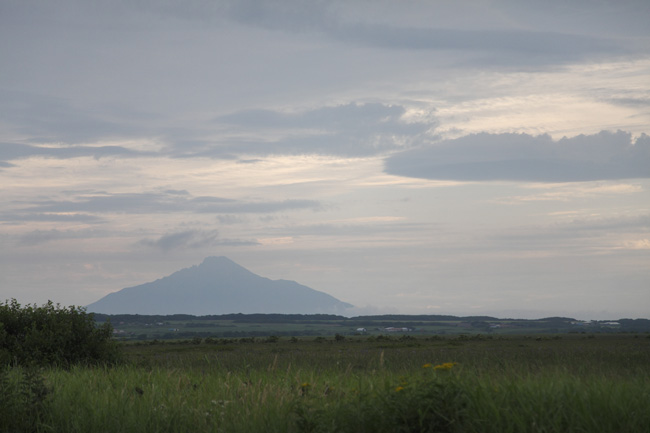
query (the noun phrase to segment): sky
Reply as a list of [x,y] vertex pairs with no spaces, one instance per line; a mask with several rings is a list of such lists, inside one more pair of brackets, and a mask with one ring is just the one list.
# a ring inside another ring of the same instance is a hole
[[267,278],[293,280],[357,306],[350,314],[445,314],[529,318],[564,316],[585,319],[650,318],[650,107],[650,3],[646,1],[416,1],[185,0],[173,1],[0,0],[0,300],[16,298],[20,303],[87,305],[114,291],[152,281],[213,256],[224,256]]

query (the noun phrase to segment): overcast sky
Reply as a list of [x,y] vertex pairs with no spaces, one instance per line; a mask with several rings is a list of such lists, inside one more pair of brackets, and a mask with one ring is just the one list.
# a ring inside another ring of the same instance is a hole
[[258,1],[172,1],[0,0],[0,298],[41,304],[50,299],[65,305],[86,305],[111,292],[157,279],[213,256],[226,256],[261,276],[294,280],[357,306],[354,315],[376,313],[491,315],[526,318],[560,315],[586,319],[650,318],[650,135],[650,2],[640,1]]

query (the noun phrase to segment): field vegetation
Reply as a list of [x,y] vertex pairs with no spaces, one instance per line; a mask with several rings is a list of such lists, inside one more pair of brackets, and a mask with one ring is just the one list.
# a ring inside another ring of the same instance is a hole
[[378,336],[388,333],[407,333],[411,335],[451,335],[460,334],[517,335],[575,333],[650,332],[650,319],[626,319],[594,321],[587,322],[565,317],[550,317],[536,320],[514,319],[502,319],[486,316],[461,317],[445,315],[391,315],[348,317],[322,314],[301,315],[297,314],[234,314],[207,316],[177,315],[158,316],[142,315],[108,315],[98,314],[95,319],[102,323],[110,322],[115,330],[116,336],[125,341],[158,339],[158,340],[198,338],[229,338],[277,336],[329,336],[337,334],[348,336],[361,334]]
[[650,422],[650,337],[644,333],[612,333],[608,334],[518,335],[343,335],[287,337],[200,338],[120,343],[121,360],[39,365],[7,363],[0,375],[0,431],[73,432],[487,432],[646,432]]

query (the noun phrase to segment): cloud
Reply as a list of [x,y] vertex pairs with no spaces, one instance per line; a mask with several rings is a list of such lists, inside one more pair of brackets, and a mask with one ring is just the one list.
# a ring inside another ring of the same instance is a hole
[[102,218],[92,215],[84,213],[8,213],[0,213],[0,221],[9,222],[71,222],[94,223],[104,222]]
[[544,188],[547,191],[538,192],[531,194],[504,197],[495,200],[495,202],[506,204],[514,204],[524,202],[558,201],[567,202],[574,200],[606,195],[613,195],[617,196],[640,193],[644,191],[640,185],[622,183],[610,184],[601,184],[585,183],[581,184],[571,183],[564,183],[552,184],[545,183],[529,185],[527,189],[537,191]]
[[286,210],[307,209],[316,209],[320,208],[320,203],[314,200],[298,199],[287,199],[289,200],[265,202],[243,202],[239,201],[230,203],[216,203],[212,205],[202,206],[196,210],[201,213],[222,213],[226,212],[231,213],[272,213]]
[[650,231],[650,214],[642,215],[603,218],[591,219],[584,219],[576,218],[568,224],[562,227],[566,230],[574,233],[583,231],[608,233],[615,232],[627,232],[632,231],[637,232],[646,232]]
[[209,247],[219,245],[237,246],[254,245],[259,245],[254,241],[247,241],[228,239],[220,239],[216,230],[207,231],[201,230],[185,230],[187,231],[175,232],[166,234],[156,239],[142,239],[139,244],[164,251],[179,249],[193,249]]
[[[579,32],[539,31],[519,20],[516,26],[511,24],[498,29],[490,28],[450,28],[440,13],[449,6],[437,4],[430,5],[418,4],[409,12],[416,15],[430,15],[431,19],[427,23],[413,24],[389,24],[382,22],[373,22],[374,18],[391,13],[390,5],[372,4],[376,14],[361,14],[343,6],[320,2],[280,1],[262,5],[257,2],[237,0],[226,8],[230,17],[238,22],[263,28],[305,34],[321,34],[344,43],[393,50],[413,50],[470,52],[479,56],[481,63],[518,64],[562,63],[601,54],[621,53],[624,49],[621,42]],[[462,5],[451,15],[463,15],[470,19],[481,12],[482,4]],[[553,13],[543,9],[527,14],[547,19],[552,17]],[[409,9],[411,5],[405,4],[402,8]],[[511,4],[511,12],[516,8]]]
[[641,108],[650,107],[650,98],[642,95],[636,95],[628,97],[615,97],[603,98],[604,101],[609,103],[623,106],[628,107],[637,108]]
[[223,123],[255,127],[315,129],[320,130],[373,130],[378,126],[380,130],[401,131],[410,133],[415,129],[421,129],[413,125],[409,125],[400,120],[405,113],[404,107],[397,105],[390,105],[379,103],[349,103],[344,105],[328,106],[297,113],[286,113],[269,110],[247,110],[219,117],[215,120]]
[[24,245],[38,245],[53,241],[71,239],[84,239],[108,236],[106,232],[100,232],[93,230],[64,230],[52,229],[50,230],[36,230],[23,234],[19,239],[20,243]]
[[142,244],[151,247],[159,248],[164,251],[181,248],[196,248],[213,245],[218,241],[218,232],[215,230],[211,231],[187,230],[188,231],[177,232],[164,235],[155,240],[146,239],[139,242]]
[[[148,130],[154,128],[145,120],[140,130],[131,130],[126,119],[117,120],[122,126],[113,125],[94,129],[89,127],[86,134],[82,136],[74,122],[56,122],[57,128],[37,131],[33,125],[22,131],[28,141],[35,141],[48,144],[30,144],[6,142],[0,145],[0,162],[40,156],[61,159],[84,157],[100,158],[109,156],[126,158],[152,156],[176,158],[190,158],[203,157],[225,159],[236,159],[238,155],[291,155],[314,154],[344,156],[369,156],[407,147],[420,140],[423,135],[431,132],[437,125],[436,120],[410,121],[406,119],[407,108],[400,105],[377,103],[351,103],[334,106],[326,106],[298,112],[286,112],[263,109],[248,109],[221,116],[193,131],[187,129],[162,127],[153,132]],[[123,136],[135,140],[145,137],[149,140],[156,139],[164,148],[140,150],[118,145],[92,145],[77,143],[83,139],[91,143]],[[241,159],[241,163],[254,162],[256,159]],[[4,162],[6,168],[12,165]],[[66,128],[75,132],[70,134]]]
[[328,236],[344,238],[357,238],[365,236],[372,236],[375,241],[382,239],[387,239],[397,236],[402,236],[415,233],[420,233],[424,230],[439,227],[435,224],[427,223],[415,223],[402,221],[401,217],[395,219],[356,221],[352,220],[348,221],[340,221],[328,223],[291,225],[287,226],[273,227],[266,229],[274,234],[284,236]]
[[224,214],[251,213],[272,213],[286,210],[305,209],[317,209],[321,206],[319,202],[313,200],[299,199],[289,199],[281,201],[248,201],[208,196],[193,197],[173,191],[169,194],[155,192],[145,193],[107,193],[81,194],[73,200],[48,200],[36,201],[22,211],[35,212],[39,214],[76,213],[113,213],[134,214],[191,212]]
[[634,216],[606,217],[578,217],[570,220],[542,226],[528,226],[510,227],[506,230],[489,234],[486,239],[491,242],[496,242],[500,251],[511,249],[534,251],[542,254],[546,251],[562,254],[566,254],[571,250],[579,249],[583,251],[596,249],[599,253],[604,245],[608,245],[613,238],[618,244],[623,237],[630,235],[645,237],[650,230],[650,214],[643,214]]
[[646,239],[641,239],[637,240],[629,241],[624,242],[622,247],[620,247],[624,249],[635,250],[650,250],[650,239],[644,238]]
[[230,225],[235,224],[246,222],[246,219],[241,217],[242,216],[226,214],[224,215],[218,215],[216,216],[217,220],[220,224],[226,225]]
[[108,104],[96,105],[77,102],[76,105],[66,99],[25,92],[0,89],[0,114],[8,129],[27,137],[32,142],[78,144],[125,137],[141,137],[152,132],[146,125],[155,117],[150,114],[140,112],[132,108],[112,106]]
[[621,52],[621,47],[611,41],[595,37],[553,32],[545,32],[525,30],[472,30],[437,28],[402,28],[389,25],[364,25],[344,28],[333,35],[347,42],[354,42],[376,47],[393,49],[470,51],[480,55],[482,63],[486,63],[485,53],[492,53],[491,63],[521,64],[558,63],[578,60],[595,54]]
[[650,136],[644,135],[633,141],[630,133],[619,131],[615,133],[605,131],[592,135],[582,135],[553,141],[549,135],[533,136],[526,134],[475,134],[452,140],[448,140],[395,154],[385,159],[385,173],[408,177],[442,180],[469,181],[567,182],[625,179],[632,178],[650,178]]
[[2,143],[0,146],[0,158],[7,160],[14,160],[38,156],[48,157],[60,159],[64,159],[82,157],[90,157],[99,158],[113,156],[131,157],[136,156],[143,155],[143,153],[131,150],[121,146],[39,146],[14,143]]
[[[355,156],[365,156],[378,154],[405,147],[416,141],[424,134],[434,129],[436,125],[435,121],[421,122],[409,122],[405,120],[406,109],[402,106],[377,103],[350,103],[336,106],[328,106],[306,111],[290,113],[270,110],[253,109],[238,112],[216,118],[215,122],[230,128],[232,134],[242,138],[238,138],[229,143],[224,143],[214,146],[207,145],[201,150],[197,152],[197,156],[218,156],[224,154],[255,154],[259,155],[280,154],[313,154]],[[245,137],[254,134],[259,135],[265,131],[271,136],[279,136],[279,138],[263,140]]]

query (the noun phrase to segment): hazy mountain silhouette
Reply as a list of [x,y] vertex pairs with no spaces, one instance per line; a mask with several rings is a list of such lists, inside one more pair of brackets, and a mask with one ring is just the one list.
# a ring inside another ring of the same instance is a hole
[[180,270],[162,279],[114,292],[87,306],[89,312],[109,314],[133,314],[156,315],[181,314],[206,315],[236,313],[282,313],[313,314],[317,313],[340,314],[353,306],[324,293],[288,280],[272,280],[256,275],[225,257],[208,257],[200,265]]

